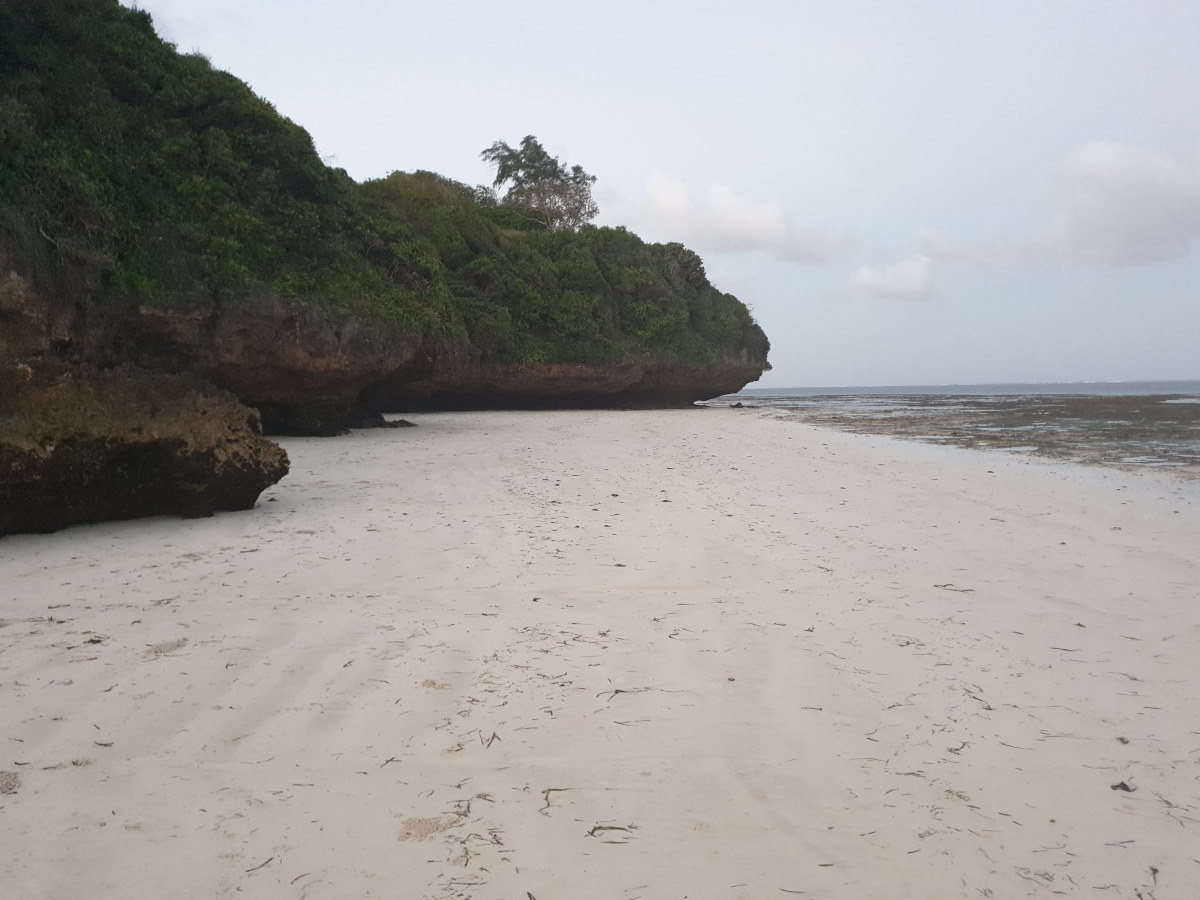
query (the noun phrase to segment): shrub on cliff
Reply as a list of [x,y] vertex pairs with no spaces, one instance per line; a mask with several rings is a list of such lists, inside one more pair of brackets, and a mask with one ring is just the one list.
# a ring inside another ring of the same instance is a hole
[[592,187],[597,179],[576,165],[569,168],[556,157],[551,157],[534,135],[527,135],[516,149],[501,141],[496,142],[480,154],[481,158],[496,165],[497,169],[493,190],[508,185],[502,202],[505,207],[549,230],[560,231],[573,231],[592,221],[600,211],[592,195]]
[[582,227],[579,231],[550,230],[542,227],[502,228],[505,210],[478,190],[430,172],[397,173],[358,186],[363,206],[372,217],[373,259],[395,271],[414,270],[448,296],[463,320],[473,348],[485,359],[503,362],[594,362],[651,356],[700,364],[740,356],[765,362],[769,344],[743,303],[711,286],[699,256],[679,244],[648,244],[623,228]]
[[267,291],[300,303],[394,318],[417,333],[451,317],[424,285],[397,282],[364,257],[364,223],[355,205],[355,184],[344,171],[323,165],[308,134],[230,74],[213,69],[203,56],[179,54],[155,34],[147,13],[123,8],[114,0],[11,0],[0,8],[0,202],[10,205],[0,225],[0,241],[38,257],[39,269],[90,269],[98,277],[98,304],[224,302]]

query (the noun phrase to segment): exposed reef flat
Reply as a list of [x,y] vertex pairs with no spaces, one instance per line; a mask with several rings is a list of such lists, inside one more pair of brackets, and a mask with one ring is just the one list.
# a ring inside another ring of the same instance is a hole
[[750,396],[722,398],[707,405],[769,408],[779,415],[813,424],[867,434],[879,434],[967,448],[1005,451],[1118,468],[1160,467],[1179,477],[1200,478],[1200,396],[1174,394],[1110,395],[1061,394],[997,395],[937,394],[880,394],[796,396]]

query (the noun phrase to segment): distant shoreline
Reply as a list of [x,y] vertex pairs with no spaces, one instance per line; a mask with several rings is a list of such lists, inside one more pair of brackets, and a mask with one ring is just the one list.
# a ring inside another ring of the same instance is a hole
[[[926,391],[911,387],[906,391],[847,393],[761,392],[722,398],[705,404],[712,407],[740,406],[771,411],[780,417],[856,433],[879,434],[929,443],[1016,454],[1029,454],[1063,461],[1130,470],[1163,469],[1183,478],[1200,478],[1200,382],[1126,383],[1121,392],[1043,390],[1054,385],[1031,385],[1035,391],[998,390],[1001,386],[975,386],[975,392]],[[1184,388],[1195,384],[1196,391],[1161,389],[1168,386]],[[1130,390],[1134,384],[1146,392]]]
[[1164,394],[1200,395],[1200,379],[1159,381],[1075,382],[1036,382],[957,384],[825,386],[774,388],[755,387],[743,389],[730,397],[878,395],[953,395],[980,396],[1058,394],[1121,396],[1134,396]]

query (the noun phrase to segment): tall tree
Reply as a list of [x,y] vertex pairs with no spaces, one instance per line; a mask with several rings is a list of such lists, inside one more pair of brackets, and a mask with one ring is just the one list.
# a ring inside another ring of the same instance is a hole
[[590,222],[598,213],[598,207],[592,196],[592,187],[597,177],[587,174],[578,164],[568,169],[557,157],[551,157],[534,135],[527,135],[516,149],[501,140],[480,153],[481,158],[497,166],[497,172],[493,187],[509,186],[503,198],[504,204],[543,224],[550,230],[573,231]]

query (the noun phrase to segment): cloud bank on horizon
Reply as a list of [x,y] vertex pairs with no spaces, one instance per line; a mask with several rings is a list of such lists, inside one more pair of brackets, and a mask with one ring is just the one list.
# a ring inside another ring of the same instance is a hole
[[880,270],[867,266],[861,267],[853,276],[853,285],[863,292],[881,297],[915,299],[929,298],[932,293],[932,282],[930,258],[922,253]]
[[[1085,265],[1134,266],[1158,263],[1186,256],[1200,240],[1200,152],[1189,158],[1177,158],[1111,142],[1095,140],[1065,161],[1059,177],[1057,222],[1046,237],[1018,237],[1006,242],[978,245],[958,244],[939,230],[923,228],[914,239],[921,251],[881,270],[864,264],[853,273],[851,284],[859,293],[888,298],[928,298],[932,293],[932,260],[984,263],[1029,258]],[[752,203],[727,186],[715,183],[697,197],[680,177],[660,170],[647,177],[642,208],[633,215],[639,229],[652,239],[680,241],[706,253],[763,252],[781,261],[816,266],[845,263],[855,242],[813,229],[797,228],[777,202]]]

